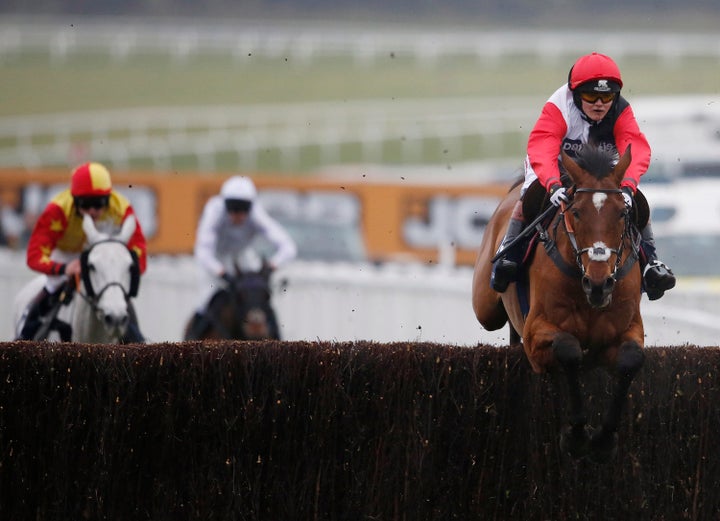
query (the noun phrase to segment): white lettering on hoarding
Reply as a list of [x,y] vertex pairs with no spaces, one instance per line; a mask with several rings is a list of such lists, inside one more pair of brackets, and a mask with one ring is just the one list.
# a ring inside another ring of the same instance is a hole
[[402,224],[403,239],[411,248],[434,248],[449,241],[454,243],[456,247],[467,249],[474,249],[479,246],[487,223],[498,205],[500,199],[493,197],[469,196],[452,197],[442,196],[427,198],[427,214],[421,218],[417,216],[408,216]]

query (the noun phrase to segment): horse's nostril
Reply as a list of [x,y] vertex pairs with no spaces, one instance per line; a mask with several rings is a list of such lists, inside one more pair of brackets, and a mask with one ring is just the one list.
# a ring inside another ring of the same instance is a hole
[[583,290],[587,293],[591,292],[592,290],[592,283],[590,279],[586,274],[582,278],[582,284]]
[[604,286],[604,290],[607,292],[612,291],[614,287],[615,283],[615,279],[611,277],[608,277],[605,282]]

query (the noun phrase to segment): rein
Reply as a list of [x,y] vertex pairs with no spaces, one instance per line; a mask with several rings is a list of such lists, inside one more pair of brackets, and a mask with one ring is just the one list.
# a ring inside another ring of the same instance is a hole
[[[630,242],[631,250],[621,265],[626,239],[632,236],[631,230],[632,224],[630,220],[629,212],[625,212],[623,231],[620,238],[619,248],[611,248],[594,246],[582,248],[578,246],[575,232],[567,212],[573,205],[572,201],[568,206],[561,202],[559,217],[554,224],[551,238],[545,229],[540,224],[536,224],[536,229],[548,255],[559,270],[570,278],[582,278],[585,274],[585,268],[582,262],[582,256],[587,253],[590,258],[604,258],[609,259],[611,255],[616,255],[615,264],[611,276],[616,282],[626,276],[639,258],[639,239]],[[568,263],[559,251],[556,241],[558,228],[561,222],[569,239],[575,260],[575,266]],[[622,189],[606,189],[576,188],[573,193],[591,193],[622,194]]]

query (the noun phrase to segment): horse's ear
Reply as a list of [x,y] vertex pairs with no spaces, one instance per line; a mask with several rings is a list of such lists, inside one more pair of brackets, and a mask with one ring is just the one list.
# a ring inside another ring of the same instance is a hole
[[619,186],[623,179],[625,173],[627,169],[630,165],[632,159],[631,148],[631,144],[628,144],[626,150],[613,169],[613,176],[615,179],[617,185]]
[[123,223],[120,231],[117,238],[121,241],[125,243],[129,241],[136,229],[137,224],[136,219],[134,215],[129,215]]
[[83,216],[82,228],[87,238],[89,244],[93,244],[98,241],[102,239],[102,237],[100,233],[95,226],[94,222],[92,218],[88,213]]
[[562,164],[575,185],[579,185],[583,184],[581,181],[586,174],[580,166],[565,152],[561,150],[561,158]]

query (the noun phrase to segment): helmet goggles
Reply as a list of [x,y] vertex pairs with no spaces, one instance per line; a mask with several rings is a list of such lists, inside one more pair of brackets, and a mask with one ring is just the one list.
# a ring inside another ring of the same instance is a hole
[[74,202],[77,208],[85,210],[93,209],[102,209],[107,207],[109,203],[109,195],[102,195],[100,196],[78,196],[74,197]]
[[225,208],[228,213],[249,213],[252,207],[252,201],[247,200],[243,199],[236,199],[230,198],[225,200]]
[[584,101],[588,103],[593,104],[600,100],[604,103],[608,103],[614,100],[617,94],[613,92],[602,93],[596,92],[580,92],[580,98]]

